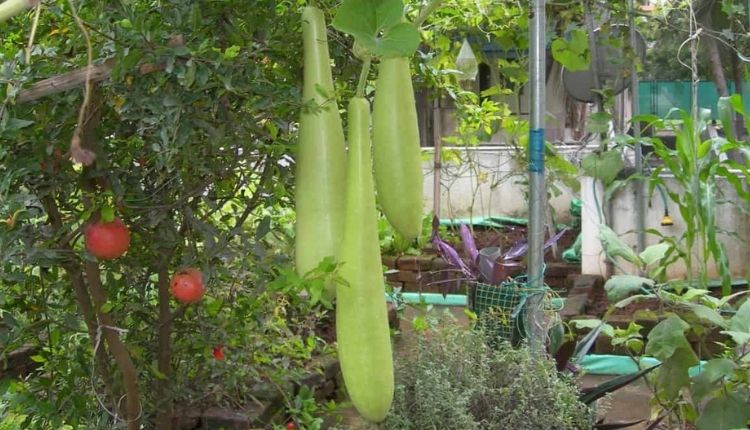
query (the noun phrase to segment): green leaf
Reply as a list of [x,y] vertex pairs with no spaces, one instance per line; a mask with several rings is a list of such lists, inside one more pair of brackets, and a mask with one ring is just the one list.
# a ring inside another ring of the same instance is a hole
[[205,300],[204,310],[205,309],[208,316],[214,317],[217,315],[223,303],[224,302],[222,298],[212,299],[214,298],[209,298]]
[[750,406],[738,396],[730,392],[725,395],[713,398],[706,405],[696,423],[697,430],[729,430],[741,428],[747,428],[746,423],[750,416]]
[[332,23],[333,27],[342,32],[352,35],[361,46],[373,54],[379,56],[409,56],[414,53],[420,41],[420,36],[418,31],[412,24],[403,22],[403,4],[401,0],[346,0],[339,7]]
[[659,243],[648,247],[642,252],[641,252],[639,256],[645,266],[647,266],[657,262],[665,256],[671,245],[667,243]]
[[46,358],[40,355],[34,355],[30,357],[31,360],[37,363],[43,363],[47,361]]
[[613,305],[617,308],[623,308],[627,306],[632,303],[635,303],[650,299],[658,297],[654,294],[637,294],[639,295],[634,295],[620,301],[619,301]]
[[614,275],[605,283],[604,288],[607,294],[607,298],[609,302],[617,302],[639,292],[644,288],[653,288],[655,284],[653,280],[637,276],[629,275]]
[[606,185],[613,181],[624,166],[620,153],[616,151],[606,151],[601,153],[592,153],[583,158],[581,165],[586,175],[599,179]]
[[706,296],[711,292],[709,290],[693,288],[689,288],[680,298],[684,301],[691,301],[696,298]]
[[696,403],[700,403],[702,399],[716,388],[716,382],[725,378],[728,378],[732,376],[737,366],[733,361],[725,358],[717,358],[709,361],[703,366],[700,373],[693,378],[692,394]]
[[690,382],[689,371],[690,367],[696,365],[699,360],[689,345],[686,347],[682,347],[675,349],[673,354],[664,360],[657,376],[657,386],[662,394],[666,396],[668,400],[675,399],[679,394],[682,388],[689,386]]
[[576,28],[569,33],[570,41],[563,38],[555,39],[551,45],[552,54],[553,58],[567,69],[571,71],[579,71],[588,69],[591,61],[590,56],[588,40],[588,36],[584,28]]
[[677,349],[684,348],[691,349],[684,332],[690,328],[690,325],[677,316],[673,315],[655,326],[649,334],[645,352],[647,355],[651,355],[662,361],[667,359],[673,355]]
[[735,314],[730,320],[729,326],[730,330],[739,332],[748,333],[750,332],[750,300],[746,300],[740,307]]
[[720,333],[730,336],[734,342],[738,345],[743,345],[747,344],[750,339],[750,333],[746,332],[739,331],[725,330]]
[[593,112],[589,117],[588,121],[586,125],[586,129],[591,133],[605,133],[609,130],[612,117],[608,112]]
[[719,327],[726,328],[729,322],[724,318],[715,310],[703,305],[695,303],[685,303],[685,307],[686,306],[700,319],[704,321],[709,322]]
[[571,320],[570,324],[574,325],[576,328],[580,328],[595,329],[601,325],[601,333],[602,333],[611,338],[614,337],[614,327],[609,324],[605,323],[598,319],[592,319],[581,319]]
[[386,57],[409,56],[417,49],[420,42],[420,35],[417,29],[411,23],[401,23],[389,29],[383,39],[376,39],[376,45],[370,49],[375,56]]
[[735,140],[734,134],[733,115],[731,104],[729,97],[720,97],[717,103],[717,106],[720,120],[722,124],[722,129],[724,130],[726,137],[730,140]]
[[610,228],[603,224],[599,224],[599,238],[608,257],[613,258],[620,257],[631,263],[638,264],[640,263],[639,258],[631,248],[619,239],[618,235]]
[[113,221],[115,217],[114,208],[110,206],[105,206],[103,207],[102,207],[100,212],[102,221],[108,223]]
[[100,311],[101,313],[106,314],[110,312],[111,312],[114,307],[115,306],[111,303],[113,302],[106,302],[101,306]]
[[240,51],[240,47],[236,45],[232,45],[225,50],[223,54],[223,58],[226,60],[231,60],[235,58],[239,55]]

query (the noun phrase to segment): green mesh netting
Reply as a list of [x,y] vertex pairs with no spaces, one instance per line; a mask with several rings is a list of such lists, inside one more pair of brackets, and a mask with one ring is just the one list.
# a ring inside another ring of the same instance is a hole
[[525,333],[523,322],[524,314],[524,305],[528,296],[526,284],[517,280],[510,280],[498,285],[492,285],[474,282],[468,284],[468,300],[469,308],[478,316],[478,325],[482,328],[497,341],[508,341],[512,343],[517,343],[524,339]]

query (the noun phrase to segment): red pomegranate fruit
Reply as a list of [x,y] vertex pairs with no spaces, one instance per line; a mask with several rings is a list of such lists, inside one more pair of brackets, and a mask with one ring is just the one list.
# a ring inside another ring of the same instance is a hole
[[87,225],[84,229],[85,246],[89,253],[99,259],[106,260],[110,260],[115,259],[121,256],[128,250],[130,243],[130,235],[129,230],[120,218],[115,218],[110,222],[105,222],[101,220],[95,222]]
[[202,274],[198,269],[192,268],[187,268],[179,271],[174,275],[170,283],[170,290],[173,296],[180,302],[184,304],[196,303],[202,299],[204,292],[204,288],[202,278]]

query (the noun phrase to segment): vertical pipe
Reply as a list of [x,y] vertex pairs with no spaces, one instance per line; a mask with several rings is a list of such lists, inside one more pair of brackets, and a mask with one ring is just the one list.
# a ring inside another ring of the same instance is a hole
[[[602,88],[599,68],[599,64],[597,44],[594,21],[589,0],[583,0],[582,3],[584,10],[584,22],[588,37],[588,41],[591,61],[592,80],[593,86],[595,91],[600,91]],[[595,92],[595,104],[598,112],[604,111],[602,98],[600,93]]]
[[[634,150],[636,174],[638,178],[635,183],[635,198],[637,241],[637,249],[640,254],[645,248],[645,208],[644,193],[643,168],[642,148],[640,138],[641,134],[640,121],[632,120],[640,114],[639,95],[639,79],[637,69],[637,61],[640,59],[634,58],[631,69],[631,100],[632,104],[631,113],[631,120],[633,135],[635,141]],[[628,0],[629,23],[630,35],[630,45],[634,55],[638,56],[637,47],[637,31],[635,25],[635,15],[634,0]]]
[[[544,129],[546,66],[546,34],[545,0],[533,0],[530,16],[530,112],[530,130],[528,150],[529,164],[529,211],[528,236],[529,251],[528,262],[528,275],[529,289],[540,291],[544,284],[543,275],[544,209],[546,193],[544,171]],[[541,352],[544,347],[545,333],[543,325],[542,302],[544,297],[533,293],[527,300],[525,326],[531,351]]]
[[438,92],[436,99],[433,103],[433,142],[434,150],[433,183],[433,215],[439,219],[441,215],[441,181],[442,165],[441,161],[442,139],[442,117],[440,107],[440,95]]

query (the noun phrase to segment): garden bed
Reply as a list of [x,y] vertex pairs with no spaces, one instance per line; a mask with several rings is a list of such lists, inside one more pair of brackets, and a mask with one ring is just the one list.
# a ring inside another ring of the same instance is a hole
[[[608,301],[603,287],[604,281],[602,277],[590,275],[578,275],[572,280],[573,286],[569,291],[568,298],[560,315],[566,322],[583,319],[600,319],[604,318],[606,323],[616,328],[627,328],[632,322],[643,327],[640,332],[645,339],[649,332],[661,321],[670,315],[669,307],[663,302],[656,298],[649,298],[631,303],[621,308],[616,308],[607,313],[611,305]],[[719,342],[725,342],[728,338],[717,329],[707,334],[702,344],[697,338],[687,337],[696,352],[701,358],[709,358],[716,355],[721,349]],[[611,345],[611,339],[602,333],[598,338],[593,352],[599,354],[612,354],[627,355],[627,351],[623,348],[616,348]],[[580,328],[578,332],[582,335],[589,330]]]
[[[391,287],[400,289],[404,292],[412,292],[450,294],[465,294],[464,276],[440,257],[432,245],[428,244],[421,249],[420,255],[384,255],[382,259],[383,265],[389,269],[386,279]],[[579,232],[578,230],[567,230],[557,243],[557,255],[550,251],[545,254],[545,283],[562,296],[566,296],[568,291],[572,286],[572,277],[580,273],[580,263],[569,263],[562,260],[562,252],[572,246]],[[526,239],[527,228],[522,226],[505,226],[501,228],[475,228],[473,234],[478,250],[487,247],[497,246],[506,251],[519,241]],[[525,273],[525,266],[507,267],[507,273],[510,277]],[[447,238],[464,259],[462,245],[451,238]]]

